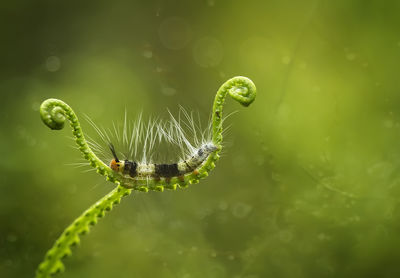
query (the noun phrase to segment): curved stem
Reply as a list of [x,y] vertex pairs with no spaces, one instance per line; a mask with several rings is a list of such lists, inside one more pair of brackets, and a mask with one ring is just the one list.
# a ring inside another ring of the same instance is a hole
[[108,181],[117,182],[114,172],[102,161],[96,156],[89,146],[85,138],[81,127],[78,119],[71,107],[64,102],[60,100],[56,99],[47,99],[41,104],[40,109],[40,113],[42,121],[50,128],[54,130],[58,130],[63,129],[66,118],[69,120],[75,140],[78,146],[84,157],[84,158],[88,160],[91,166],[96,168],[97,172],[105,176]]
[[214,144],[220,145],[222,141],[222,112],[226,96],[228,94],[242,105],[246,107],[250,105],[255,99],[256,95],[256,88],[253,82],[248,78],[239,76],[230,79],[223,84],[218,91],[214,100],[212,116],[212,125],[213,135],[212,139]]
[[117,187],[78,217],[71,225],[67,227],[53,246],[47,253],[44,260],[38,267],[36,277],[39,278],[44,278],[61,271],[64,269],[61,259],[71,254],[70,247],[79,243],[79,235],[86,234],[89,230],[89,224],[93,225],[97,223],[97,218],[104,216],[105,211],[111,210],[113,205],[119,203],[122,197],[130,194],[132,189],[146,191],[150,189],[162,191],[164,188],[175,189],[177,186],[184,187],[194,183],[198,183],[200,179],[206,177],[211,170],[215,167],[215,163],[219,158],[219,153],[222,147],[222,112],[225,100],[227,94],[244,106],[250,105],[254,100],[256,96],[256,88],[252,81],[248,78],[239,76],[226,81],[219,89],[214,100],[212,116],[212,141],[218,148],[197,171],[185,176],[183,181],[177,178],[172,178],[167,184],[165,180],[138,181],[135,185],[130,184],[128,180],[122,176],[114,173],[109,167],[96,156],[87,143],[84,136],[77,117],[72,108],[62,101],[57,99],[48,99],[41,104],[40,113],[43,122],[50,128],[56,130],[63,129],[66,119],[68,119],[76,142],[85,159],[89,161],[91,166],[95,167],[98,173],[104,175],[106,179],[117,184]]
[[[214,100],[212,115],[212,140],[214,144],[218,147],[218,150],[213,153],[199,170],[200,174],[198,178],[206,177],[210,171],[215,167],[215,163],[219,158],[219,154],[222,148],[221,144],[223,139],[222,133],[223,129],[222,125],[223,121],[222,117],[223,113],[223,109],[225,100],[228,93],[233,99],[237,101],[242,105],[246,107],[250,105],[254,101],[256,97],[256,88],[253,82],[247,77],[238,76],[230,79],[223,84],[218,90]],[[194,183],[199,181],[197,178],[195,178],[190,182]]]
[[89,225],[95,225],[98,219],[104,216],[106,211],[110,211],[115,204],[119,204],[121,198],[130,194],[132,190],[119,186],[102,198],[73,221],[73,223],[67,227],[61,235],[56,241],[51,249],[47,253],[42,263],[40,263],[36,272],[36,278],[46,278],[64,270],[64,266],[61,260],[66,257],[72,255],[71,247],[79,244],[80,240],[79,236],[89,232]]

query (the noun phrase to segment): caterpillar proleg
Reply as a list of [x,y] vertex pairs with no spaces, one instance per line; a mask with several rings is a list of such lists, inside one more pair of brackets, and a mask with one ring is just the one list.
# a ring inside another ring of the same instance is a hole
[[[130,135],[124,128],[122,134],[117,133],[117,137],[128,146],[128,154],[123,159],[108,135],[94,125],[93,126],[107,144],[106,148],[111,155],[109,161],[100,159],[96,154],[105,153],[104,147],[94,141],[90,142],[86,140],[77,116],[68,104],[58,99],[47,99],[40,105],[40,112],[41,118],[45,125],[54,130],[63,129],[66,118],[69,121],[75,141],[83,156],[98,173],[105,176],[106,180],[116,183],[117,187],[89,208],[70,225],[64,231],[46,255],[44,260],[39,266],[36,273],[37,278],[48,277],[65,269],[61,259],[71,254],[70,248],[80,242],[79,235],[88,233],[90,224],[94,225],[99,217],[103,217],[106,211],[111,210],[114,205],[119,203],[122,197],[130,194],[132,189],[143,191],[154,190],[161,191],[165,188],[174,189],[198,182],[202,178],[206,177],[215,166],[222,148],[223,130],[223,107],[227,94],[247,108],[256,98],[256,87],[249,78],[238,76],[227,81],[218,89],[213,105],[209,132],[200,131],[201,136],[193,135],[194,141],[190,142],[185,135],[182,125],[172,117],[167,124],[154,121],[144,127],[140,124],[135,125]],[[184,146],[181,150],[181,159],[173,163],[154,163],[150,151],[156,142],[161,139],[179,146]],[[196,132],[197,128],[191,128],[193,121],[189,121],[189,130]],[[140,143],[144,144],[142,148],[138,147]],[[135,139],[129,141],[129,136]]]

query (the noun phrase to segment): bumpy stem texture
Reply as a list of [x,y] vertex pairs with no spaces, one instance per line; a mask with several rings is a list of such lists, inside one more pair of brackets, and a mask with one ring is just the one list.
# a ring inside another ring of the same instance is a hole
[[222,148],[221,144],[223,139],[222,133],[223,131],[222,125],[223,121],[222,114],[223,116],[223,109],[226,97],[228,95],[245,107],[249,106],[256,98],[256,88],[253,82],[249,78],[238,76],[227,80],[218,90],[214,100],[212,115],[212,141],[218,148],[207,160],[199,170],[200,175],[192,175],[191,183],[196,183],[201,178],[208,176],[208,173],[215,167],[215,163],[219,158],[219,154]]
[[232,98],[244,106],[250,105],[254,100],[256,96],[256,88],[252,81],[248,78],[239,76],[226,81],[220,88],[217,93],[214,101],[212,119],[212,141],[218,148],[197,171],[187,175],[183,179],[173,178],[167,182],[165,179],[139,180],[133,183],[132,181],[115,172],[99,159],[90,148],[86,141],[77,117],[72,108],[62,101],[57,99],[48,99],[41,104],[40,113],[43,122],[50,128],[54,130],[59,130],[63,128],[66,119],[68,119],[76,142],[85,159],[89,161],[91,166],[96,168],[97,172],[105,176],[107,180],[116,183],[117,187],[112,191],[87,210],[68,227],[57,240],[54,245],[47,253],[44,260],[38,267],[36,277],[39,278],[44,278],[61,271],[64,269],[61,259],[71,254],[71,247],[79,243],[79,235],[86,234],[89,230],[89,225],[94,225],[100,217],[104,216],[105,211],[111,210],[114,204],[118,204],[123,196],[129,195],[132,189],[143,191],[153,190],[162,191],[166,188],[175,190],[178,187],[186,187],[190,184],[198,183],[200,179],[206,177],[211,170],[215,167],[215,163],[219,158],[219,153],[222,147],[222,112],[226,96],[229,94]]
[[97,172],[105,176],[108,181],[117,182],[114,172],[102,161],[96,156],[89,146],[83,134],[83,132],[78,119],[71,107],[62,101],[57,99],[47,99],[41,104],[40,111],[41,118],[44,123],[50,128],[54,130],[58,130],[63,129],[64,125],[66,119],[68,119],[76,142],[85,159],[89,161],[90,165],[96,168]]
[[79,236],[88,233],[90,225],[95,225],[98,219],[104,216],[106,211],[110,211],[115,204],[119,204],[122,197],[130,194],[131,190],[120,186],[118,186],[88,209],[80,216],[74,220],[72,224],[68,226],[54,244],[52,248],[48,251],[43,262],[39,266],[36,273],[36,278],[45,278],[60,272],[64,271],[64,265],[60,260],[72,254],[71,247],[79,244],[80,240]]

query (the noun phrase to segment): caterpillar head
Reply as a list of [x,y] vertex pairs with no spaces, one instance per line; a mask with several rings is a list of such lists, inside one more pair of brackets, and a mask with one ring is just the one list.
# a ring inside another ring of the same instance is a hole
[[110,168],[115,171],[118,172],[122,172],[123,170],[123,162],[119,161],[115,160],[117,159],[112,159],[110,163]]
[[115,171],[118,172],[122,172],[124,168],[124,164],[123,161],[120,161],[117,156],[113,144],[112,145],[110,142],[109,147],[114,158],[111,160],[110,164],[110,168]]

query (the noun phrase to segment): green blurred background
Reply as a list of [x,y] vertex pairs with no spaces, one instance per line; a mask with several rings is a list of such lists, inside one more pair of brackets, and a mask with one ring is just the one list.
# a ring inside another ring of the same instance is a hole
[[245,109],[228,99],[226,112],[239,110],[225,122],[233,125],[226,136],[224,155],[210,176],[197,185],[173,192],[133,193],[100,222],[65,261],[67,270],[58,277],[222,277],[245,278],[276,277],[399,277],[400,273],[400,77],[400,1],[286,1],[162,1],[21,1],[6,1],[1,5],[0,84],[1,102],[0,165],[0,277],[33,277],[36,266],[63,230],[77,215],[114,187],[97,174],[67,165],[79,161],[80,153],[74,149],[70,130],[51,131],[41,123],[38,110],[40,103],[48,97],[60,98],[71,105],[81,119],[84,130],[91,137],[96,133],[83,118],[85,113],[99,125],[110,127],[113,121],[122,123],[125,107],[133,119],[141,110],[145,118],[152,116],[167,117],[166,108],[177,114],[180,105],[191,111],[198,111],[204,121],[208,119],[215,92],[224,81],[233,76],[242,75],[250,77],[258,87],[258,96],[253,105]]

